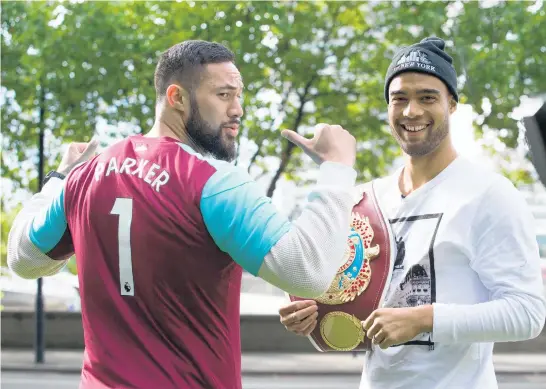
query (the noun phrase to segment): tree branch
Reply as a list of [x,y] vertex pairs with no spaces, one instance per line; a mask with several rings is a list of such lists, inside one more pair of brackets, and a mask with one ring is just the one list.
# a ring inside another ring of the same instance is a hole
[[[260,140],[258,144],[258,148],[251,158],[249,164],[247,171],[248,172],[250,173],[250,170],[253,165],[258,157],[261,155],[262,147],[263,144],[266,138],[265,134]],[[283,93],[282,98],[280,104],[280,112],[284,112],[284,105],[285,105],[291,90],[292,90],[291,86],[287,87],[289,88],[285,88],[285,90]],[[272,127],[276,118],[275,118],[271,120],[271,126],[269,127]]]
[[261,154],[261,150],[264,140],[265,142],[265,137],[262,137],[260,141],[257,145],[258,147],[256,151],[252,156],[249,162],[248,169],[247,167],[247,172],[250,173],[250,170],[251,168],[254,164],[256,160]]
[[[286,145],[281,155],[281,161],[279,167],[275,173],[273,178],[267,191],[267,196],[271,198],[276,188],[276,184],[278,180],[282,174],[286,169],[290,160],[291,155],[295,146],[292,142],[286,141]],[[304,114],[303,110],[305,105],[307,101],[306,99],[310,89],[313,83],[319,75],[316,72],[307,83],[304,89],[303,97],[300,100],[300,104],[297,115],[294,122],[293,131],[297,132],[303,119]]]
[[[276,188],[276,183],[288,165],[295,145],[290,142],[285,142],[286,146],[282,152],[280,165],[272,179],[269,187],[267,191],[267,196],[272,197],[273,194]],[[302,94],[296,92],[300,99],[300,104],[293,128],[293,131],[298,132],[299,127],[303,119],[303,109],[307,101],[309,91],[313,83],[318,77],[318,73],[315,72],[305,86]],[[340,12],[340,7],[336,7],[333,13],[331,28],[327,32],[325,37],[323,40],[324,44],[323,48],[326,46],[335,28],[337,18]],[[323,63],[329,54],[328,53],[324,53]],[[329,49],[325,48],[325,52]]]

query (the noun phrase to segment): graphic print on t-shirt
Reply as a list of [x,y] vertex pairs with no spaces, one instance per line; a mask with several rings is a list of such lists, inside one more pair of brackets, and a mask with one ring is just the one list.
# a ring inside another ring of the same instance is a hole
[[394,266],[394,270],[403,270],[404,266],[405,248],[405,244],[402,237],[400,237],[395,239],[396,245],[396,251],[397,253],[395,262]]
[[[397,252],[390,289],[388,293],[387,306],[396,308],[403,307],[412,307],[434,303],[436,299],[436,290],[434,264],[434,247],[436,235],[442,218],[442,213],[428,214],[405,217],[390,220],[391,227],[395,238]],[[427,345],[432,346],[430,332],[419,335],[411,341],[403,344]]]

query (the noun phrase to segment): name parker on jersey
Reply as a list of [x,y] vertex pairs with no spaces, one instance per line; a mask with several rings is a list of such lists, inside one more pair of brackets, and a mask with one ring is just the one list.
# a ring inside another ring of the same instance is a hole
[[[138,175],[138,178],[142,179],[149,184],[158,192],[160,192],[160,187],[169,181],[169,173],[153,162],[150,167],[148,165],[150,161],[143,159],[138,161],[138,166],[133,170],[132,170],[137,164],[137,160],[132,158],[125,158],[118,169],[117,159],[112,157],[106,166],[106,162],[99,162],[95,168],[94,177],[97,182],[103,176],[108,176],[113,173],[117,174]],[[162,169],[160,173],[156,176],[157,169]]]

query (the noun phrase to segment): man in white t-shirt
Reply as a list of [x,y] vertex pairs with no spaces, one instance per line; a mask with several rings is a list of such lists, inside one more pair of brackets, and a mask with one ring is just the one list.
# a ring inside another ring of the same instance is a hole
[[[375,180],[374,185],[383,211],[388,217],[398,250],[391,280],[383,305],[361,323],[373,342],[372,350],[367,353],[360,389],[396,389],[498,388],[492,358],[494,342],[522,341],[538,337],[544,325],[546,310],[533,218],[522,196],[507,178],[472,163],[456,154],[450,135],[449,117],[458,108],[457,77],[443,40],[433,37],[402,49],[395,55],[386,75],[385,90],[391,130],[407,158],[404,166],[391,176]],[[313,301],[299,301],[280,308],[281,321],[290,331],[306,336],[316,327],[317,304]]]

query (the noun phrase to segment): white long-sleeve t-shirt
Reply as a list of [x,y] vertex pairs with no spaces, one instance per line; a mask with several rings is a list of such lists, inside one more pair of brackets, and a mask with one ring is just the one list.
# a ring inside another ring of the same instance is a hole
[[399,189],[398,180],[401,172],[374,182],[383,209],[388,216],[395,240],[396,256],[392,278],[383,307],[408,307],[426,304],[433,304],[433,332],[421,334],[406,344],[383,350],[376,346],[367,356],[360,389],[445,389],[449,388],[474,389],[488,389],[497,388],[492,356],[494,342],[522,341],[537,337],[545,324],[546,308],[533,218],[522,196],[508,179],[459,157],[431,181],[403,198]]

